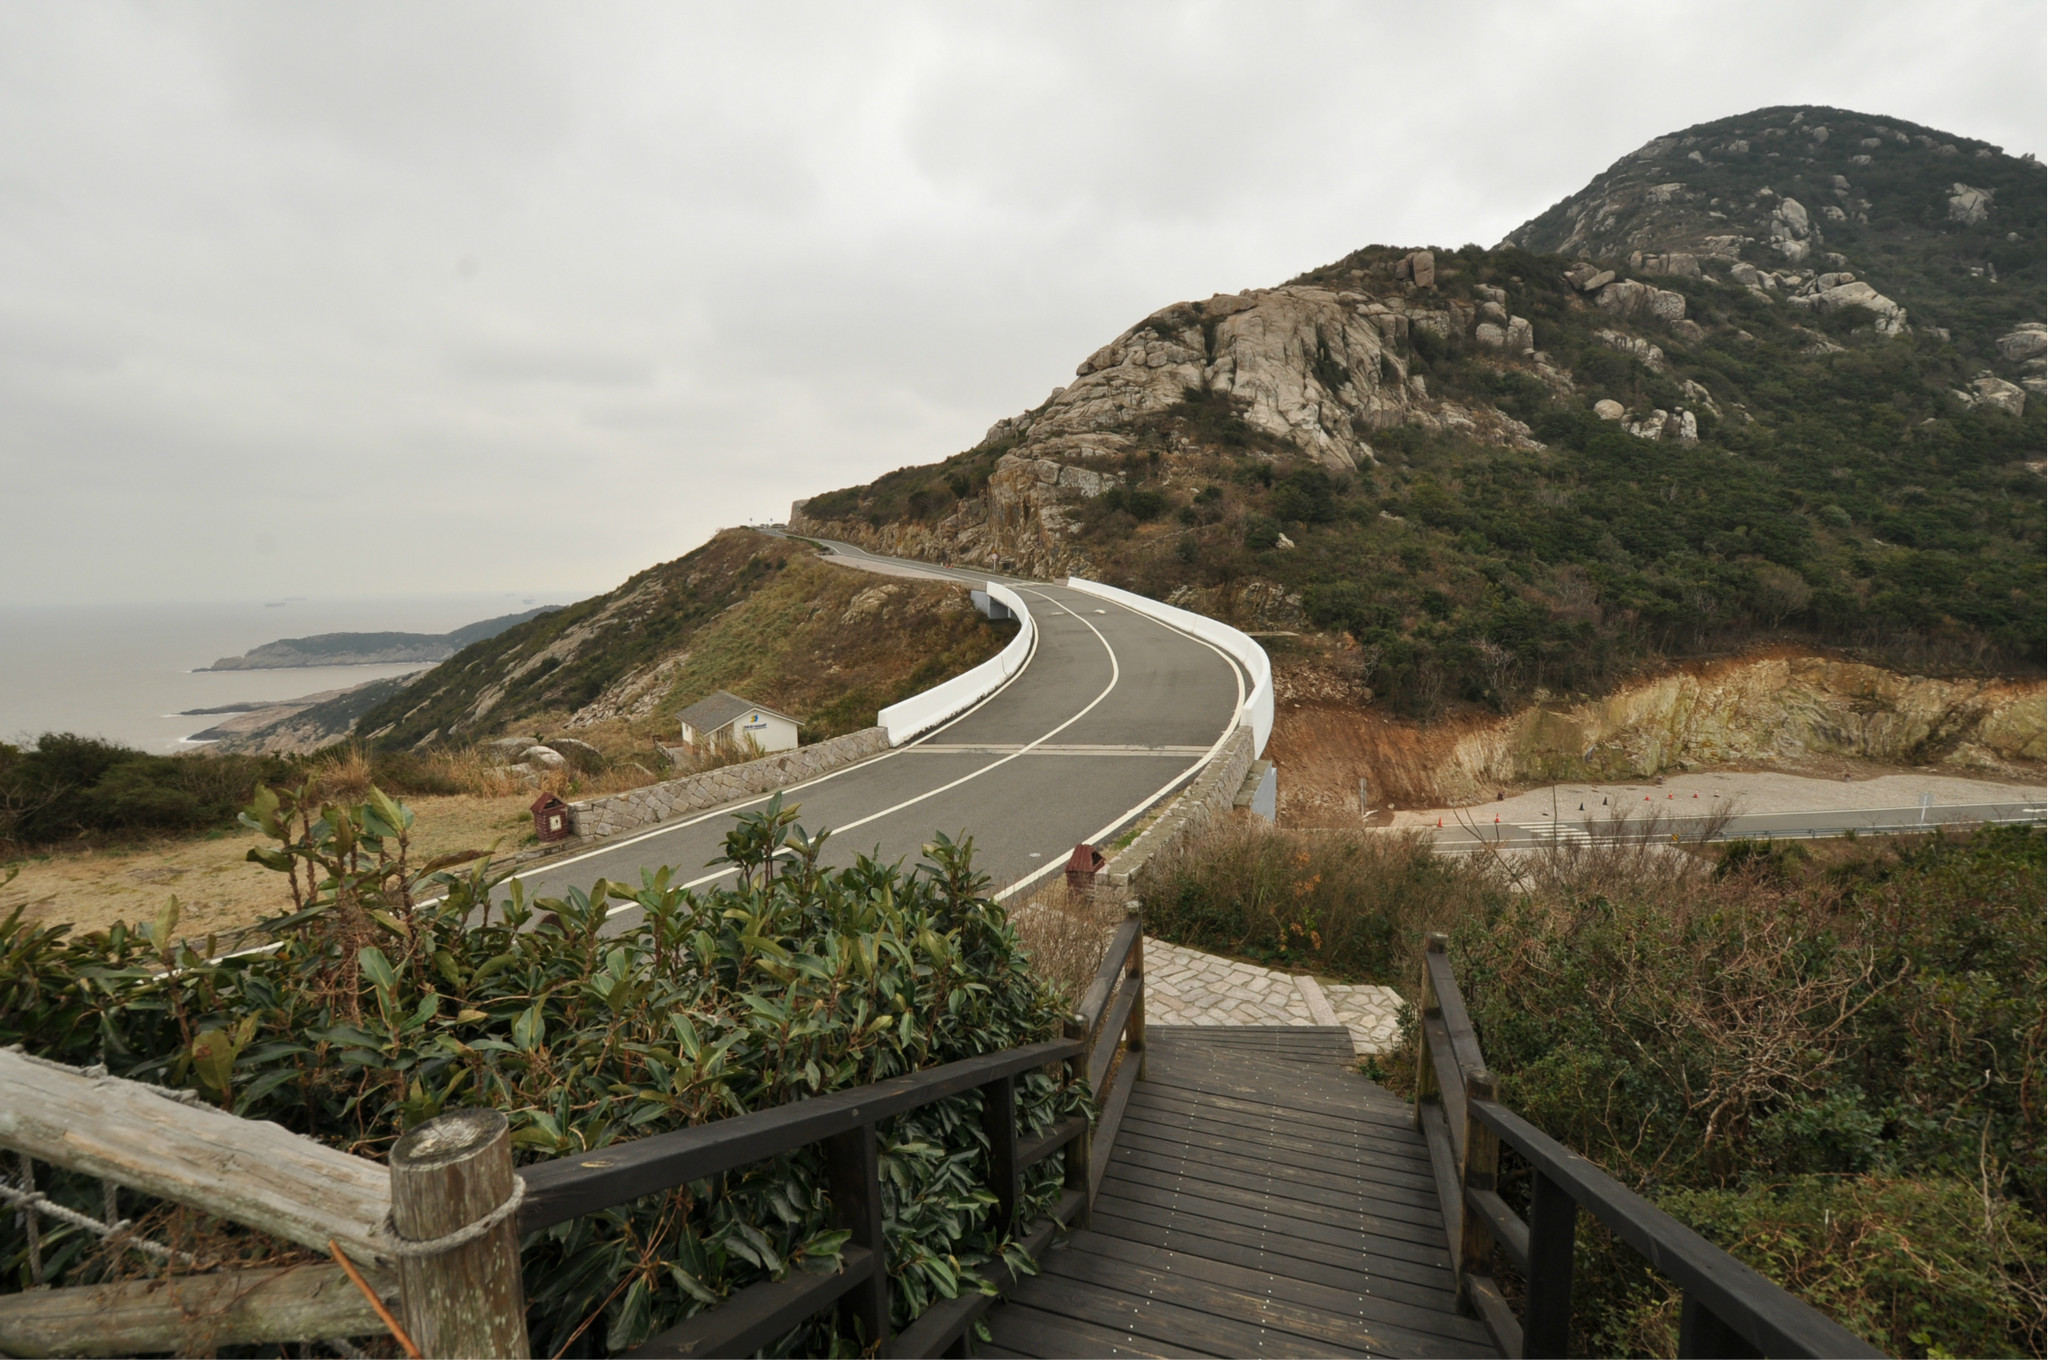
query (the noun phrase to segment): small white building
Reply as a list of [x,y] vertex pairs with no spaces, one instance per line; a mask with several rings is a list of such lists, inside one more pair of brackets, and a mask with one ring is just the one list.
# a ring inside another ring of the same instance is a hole
[[704,754],[727,745],[743,751],[750,745],[764,754],[795,749],[799,743],[800,723],[795,719],[721,689],[680,713],[681,741],[697,753]]

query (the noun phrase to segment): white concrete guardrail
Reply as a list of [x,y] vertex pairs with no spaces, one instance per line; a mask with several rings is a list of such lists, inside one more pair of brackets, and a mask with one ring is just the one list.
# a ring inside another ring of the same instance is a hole
[[1253,760],[1262,755],[1272,729],[1274,717],[1274,691],[1270,663],[1265,651],[1254,639],[1236,629],[1212,619],[1128,591],[1078,577],[1068,577],[1068,588],[1111,600],[1214,645],[1243,665],[1251,684],[1235,722],[1251,726],[1253,734]]
[[887,732],[890,746],[899,746],[962,712],[995,691],[1022,669],[1036,644],[1036,624],[1022,597],[1005,585],[992,581],[985,583],[988,596],[1008,608],[1021,624],[1017,636],[995,657],[927,691],[879,711],[877,721]]

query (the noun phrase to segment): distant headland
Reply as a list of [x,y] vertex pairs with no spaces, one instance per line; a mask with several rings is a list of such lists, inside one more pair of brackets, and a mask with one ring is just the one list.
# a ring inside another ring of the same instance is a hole
[[494,636],[559,606],[547,606],[485,620],[442,634],[402,632],[338,632],[278,640],[249,650],[240,656],[222,658],[200,671],[236,671],[352,665],[434,663],[447,659],[466,646]]

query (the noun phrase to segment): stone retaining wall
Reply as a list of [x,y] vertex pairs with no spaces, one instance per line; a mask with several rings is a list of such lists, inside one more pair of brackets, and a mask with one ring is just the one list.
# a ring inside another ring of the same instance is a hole
[[619,794],[584,800],[571,804],[572,824],[579,838],[606,837],[792,785],[890,749],[887,730],[879,726],[792,750]]
[[1127,891],[1132,879],[1149,859],[1187,835],[1199,832],[1230,811],[1254,759],[1253,728],[1241,725],[1186,789],[1131,844],[1113,855],[1097,880],[1103,887]]

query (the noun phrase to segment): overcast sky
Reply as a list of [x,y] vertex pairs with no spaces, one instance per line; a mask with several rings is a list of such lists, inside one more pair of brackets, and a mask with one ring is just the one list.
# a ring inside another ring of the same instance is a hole
[[1275,283],[1363,244],[1490,244],[1649,138],[1696,122],[1777,103],[1832,104],[2041,152],[2045,8],[2036,0],[1851,3],[1382,3],[801,5],[0,3],[0,497],[7,551],[0,604],[540,590],[561,599],[599,591],[735,522],[782,517],[790,500],[954,453],[1069,378],[1077,361],[1145,313],[1175,300]]

